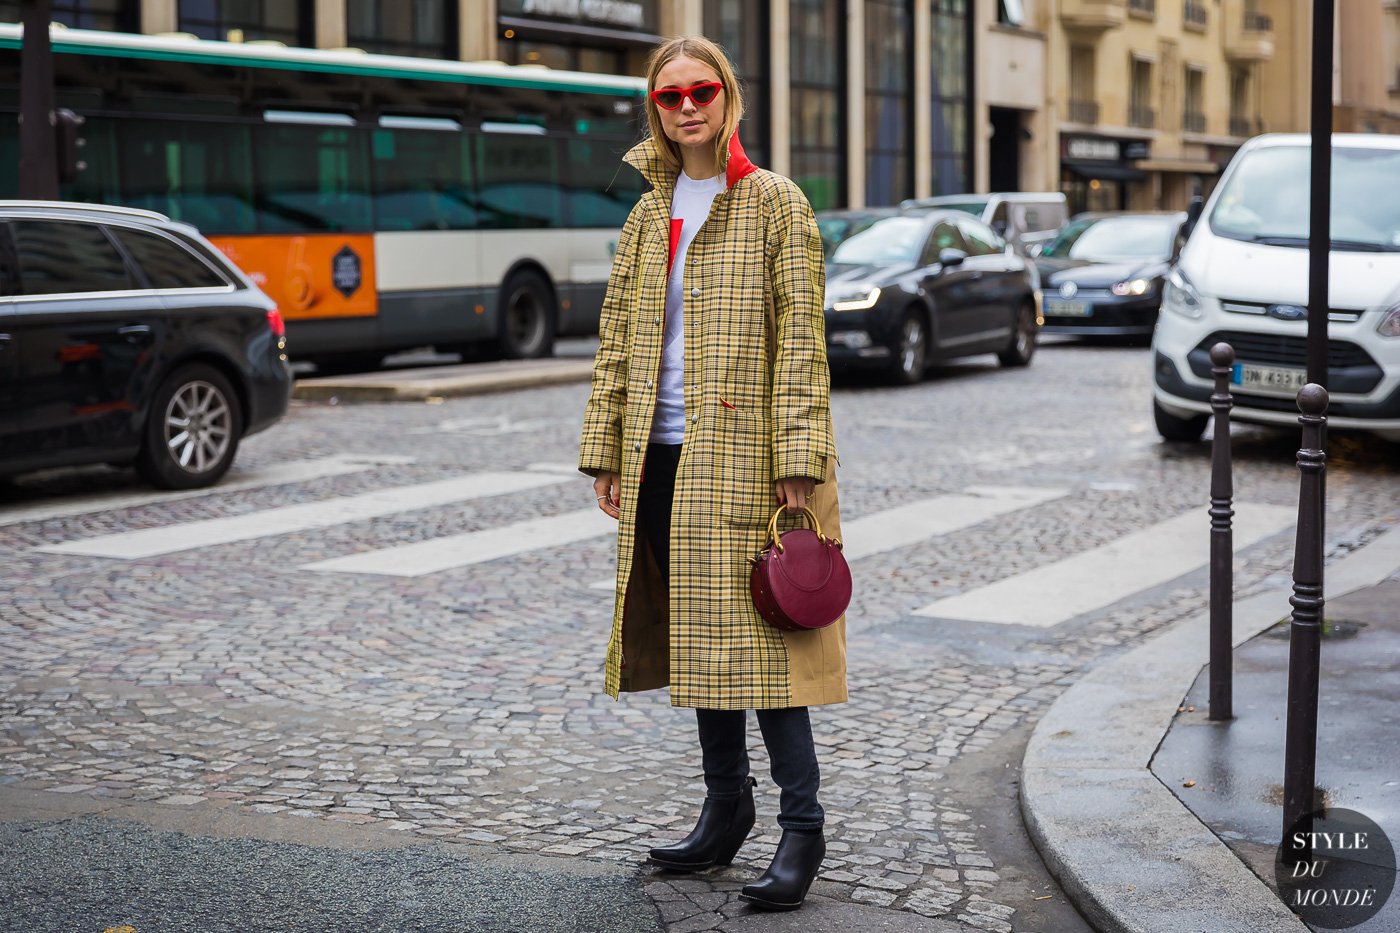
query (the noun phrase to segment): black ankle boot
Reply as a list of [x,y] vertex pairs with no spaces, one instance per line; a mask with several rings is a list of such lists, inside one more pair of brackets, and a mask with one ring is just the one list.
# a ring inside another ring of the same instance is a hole
[[755,807],[753,795],[754,778],[746,777],[741,794],[732,798],[716,799],[707,797],[703,804],[701,814],[695,828],[685,839],[673,846],[650,849],[650,861],[663,868],[675,871],[698,871],[717,865],[729,865],[755,823]]
[[823,861],[826,849],[823,832],[799,832],[784,830],[772,863],[760,879],[742,888],[740,897],[760,908],[771,910],[793,910],[800,907]]

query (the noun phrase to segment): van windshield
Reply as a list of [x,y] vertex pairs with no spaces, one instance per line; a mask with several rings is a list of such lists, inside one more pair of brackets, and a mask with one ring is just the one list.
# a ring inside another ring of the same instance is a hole
[[1041,257],[1074,259],[1098,262],[1127,262],[1153,259],[1166,260],[1171,257],[1173,240],[1180,227],[1181,215],[1144,216],[1140,215],[1122,215],[1100,218],[1086,218],[1070,222],[1041,252]]
[[[1230,174],[1210,216],[1210,227],[1219,236],[1271,245],[1306,249],[1309,230],[1310,148],[1305,146],[1263,148],[1248,153]],[[1332,168],[1331,249],[1343,251],[1400,251],[1400,156],[1400,150],[1334,147]]]

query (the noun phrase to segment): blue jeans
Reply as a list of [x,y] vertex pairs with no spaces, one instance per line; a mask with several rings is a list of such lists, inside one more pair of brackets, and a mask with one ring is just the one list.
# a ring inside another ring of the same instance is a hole
[[[798,831],[812,831],[822,828],[825,814],[817,799],[819,773],[807,707],[755,710],[770,761],[771,777],[781,790],[778,823],[781,828]],[[724,798],[740,795],[750,770],[747,752],[746,711],[696,709],[707,797]],[[648,445],[642,482],[638,492],[638,539],[646,539],[664,576],[669,580],[669,526],[680,445],[653,444]]]

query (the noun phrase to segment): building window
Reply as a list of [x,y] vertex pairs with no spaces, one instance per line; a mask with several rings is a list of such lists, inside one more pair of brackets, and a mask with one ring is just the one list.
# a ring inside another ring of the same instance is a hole
[[1130,126],[1142,128],[1151,128],[1155,126],[1155,113],[1152,94],[1153,63],[1145,58],[1133,57],[1131,64],[1131,74],[1129,121]]
[[[51,6],[50,21],[74,28],[126,32],[139,32],[139,0],[53,0]],[[22,17],[21,8],[23,4],[17,0],[6,0],[0,3],[0,22],[20,22]]]
[[312,27],[312,0],[178,0],[178,27],[180,31],[190,33],[205,39],[238,41],[273,40],[292,46],[314,47]]
[[1231,72],[1231,98],[1229,129],[1230,135],[1245,137],[1255,135],[1255,122],[1252,117],[1251,94],[1251,76],[1248,69],[1238,68]]
[[1026,13],[1023,0],[999,0],[998,7],[998,24],[1016,27],[1023,27],[1025,23]]
[[911,134],[911,59],[912,11],[908,0],[865,0],[866,68],[866,101],[865,124],[866,154],[866,203],[871,206],[895,204],[912,195]]
[[770,84],[767,66],[769,59],[769,3],[765,0],[707,0],[704,11],[705,35],[720,44],[729,55],[743,87],[746,113],[740,129],[745,150],[754,164],[768,165],[770,124]]
[[1205,73],[1202,68],[1188,65],[1185,70],[1185,104],[1183,118],[1183,131],[1204,134],[1206,127],[1206,117],[1204,109],[1204,81]]
[[933,166],[932,191],[934,195],[963,193],[971,189],[968,140],[970,112],[967,102],[970,91],[970,21],[968,0],[930,0],[932,16],[931,24],[933,44],[932,56],[931,143]]
[[1072,122],[1093,125],[1099,122],[1099,110],[1095,86],[1095,55],[1092,47],[1084,46],[1073,46],[1070,51],[1070,87],[1069,118]]
[[429,58],[458,59],[457,3],[444,0],[400,0],[391,4],[379,0],[349,0],[347,7],[347,36],[349,45],[371,52]]
[[843,98],[846,66],[845,43],[846,4],[841,0],[792,0],[790,30],[792,133],[791,158],[793,180],[802,188],[815,210],[843,206],[846,202],[846,116]]

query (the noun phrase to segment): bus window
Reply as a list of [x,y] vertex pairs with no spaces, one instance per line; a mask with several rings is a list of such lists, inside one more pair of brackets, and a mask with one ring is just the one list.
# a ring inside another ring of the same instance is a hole
[[620,228],[642,193],[643,181],[641,174],[621,161],[626,149],[626,143],[571,138],[568,142],[568,157],[566,161],[568,177],[569,224],[574,227]]
[[471,229],[477,226],[477,212],[474,205],[469,160],[464,158],[464,137],[458,132],[379,128],[373,131],[374,191],[376,229],[382,231]]
[[289,124],[258,126],[256,147],[258,226],[262,232],[371,231],[372,221],[366,134],[355,128]]
[[479,203],[482,211],[481,226],[493,228],[541,228],[562,226],[563,190],[560,182],[557,145],[554,140],[540,136],[484,133],[478,137],[479,157]]
[[134,207],[153,210],[190,224],[209,234],[253,232],[254,228],[249,128],[243,125],[206,122],[177,122],[165,120],[127,120],[120,123],[121,179],[119,202]]
[[0,173],[0,199],[17,198],[18,189],[19,141],[17,115],[10,112],[0,112],[0,164],[13,169]]

